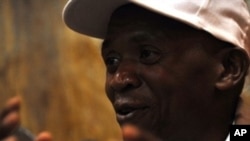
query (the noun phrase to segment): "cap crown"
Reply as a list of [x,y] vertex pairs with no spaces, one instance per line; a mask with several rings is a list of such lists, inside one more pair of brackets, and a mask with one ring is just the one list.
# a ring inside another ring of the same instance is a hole
[[80,33],[99,38],[104,38],[105,36],[109,19],[113,11],[120,6],[127,3],[133,3],[141,6],[147,9],[185,23],[196,28],[206,31],[211,34],[217,38],[230,43],[250,51],[250,17],[247,5],[243,0],[70,0],[66,5],[63,12],[63,17],[66,24],[72,29]]

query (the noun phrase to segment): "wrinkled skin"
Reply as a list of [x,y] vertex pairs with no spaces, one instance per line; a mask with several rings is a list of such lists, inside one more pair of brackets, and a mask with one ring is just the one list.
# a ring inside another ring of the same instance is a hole
[[172,141],[198,141],[211,140],[211,136],[216,136],[213,141],[220,140],[224,140],[227,135],[229,125],[232,121],[233,108],[225,104],[233,98],[216,94],[216,84],[220,77],[223,65],[221,62],[221,57],[218,51],[224,44],[217,40],[207,33],[192,28],[161,16],[147,11],[132,5],[128,5],[121,8],[114,13],[109,24],[107,35],[103,43],[102,50],[102,56],[107,68],[106,91],[107,95],[115,109],[118,123],[122,126],[128,123],[133,124],[165,140]]

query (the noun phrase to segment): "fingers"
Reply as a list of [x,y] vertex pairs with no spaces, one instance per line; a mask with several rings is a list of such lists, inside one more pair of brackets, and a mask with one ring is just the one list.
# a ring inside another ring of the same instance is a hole
[[3,119],[6,115],[12,111],[19,111],[20,107],[20,103],[21,103],[20,97],[16,96],[17,97],[14,97],[8,100],[5,105],[1,112],[0,113],[0,119]]
[[15,136],[11,136],[7,138],[2,141],[18,141],[18,140]]
[[0,127],[0,138],[4,138],[5,137],[11,133],[16,129],[19,124],[19,116],[18,112],[14,111],[12,112],[11,112],[7,115],[6,116],[1,122]]
[[48,132],[41,132],[37,137],[35,141],[52,141],[52,135]]
[[[21,128],[16,129],[19,126],[20,122],[20,117],[19,113],[21,101],[20,97],[17,96],[10,99],[9,99],[4,107],[0,112],[0,140],[3,141],[14,141],[23,140],[27,141],[28,139],[30,140],[33,138],[25,129]],[[52,141],[52,137],[50,133],[46,132],[43,132],[39,134],[35,140],[36,141]],[[16,130],[15,131],[15,132],[12,131]],[[13,135],[10,134],[13,133]]]
[[148,132],[144,131],[143,131],[132,125],[126,125],[122,127],[122,132],[124,141],[160,141],[160,139],[159,139],[152,134]]
[[11,98],[6,104],[2,111],[0,111],[0,139],[2,139],[6,137],[12,133],[18,126],[20,121],[19,116],[20,102],[20,98],[18,97],[13,97],[15,98]]

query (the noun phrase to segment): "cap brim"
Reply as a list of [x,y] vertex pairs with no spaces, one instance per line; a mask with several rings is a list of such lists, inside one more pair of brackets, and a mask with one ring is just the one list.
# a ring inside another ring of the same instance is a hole
[[[206,31],[211,34],[217,38],[234,44],[239,47],[246,48],[248,43],[245,43],[249,35],[244,35],[248,27],[244,27],[244,22],[249,25],[249,20],[241,20],[243,27],[240,27],[236,21],[238,19],[242,19],[250,17],[247,10],[242,3],[236,1],[222,7],[226,10],[231,9],[232,5],[236,4],[242,9],[233,9],[234,14],[242,17],[233,20],[230,15],[223,15],[223,10],[217,9],[217,11],[212,10],[208,11],[206,7],[203,7],[203,1],[195,1],[195,3],[180,3],[183,5],[181,7],[177,7],[173,4],[180,4],[178,2],[170,1],[166,1],[162,4],[159,4],[159,1],[151,0],[144,0],[142,1],[136,0],[75,0],[69,0],[65,7],[63,11],[63,17],[64,21],[68,27],[77,32],[90,36],[102,39],[104,39],[106,35],[107,26],[111,16],[114,10],[123,5],[129,3],[133,3],[155,12],[174,19],[187,24],[195,28],[200,29]],[[223,1],[219,3],[222,5]],[[190,7],[186,5],[191,5]],[[211,7],[207,7],[211,9]],[[244,13],[243,15],[240,13]]]
[[126,0],[111,0],[107,1],[101,0],[70,0],[66,5],[63,11],[63,19],[67,26],[73,30],[80,33],[88,35],[94,37],[103,39],[105,37],[108,21],[109,23],[110,16],[114,10],[120,6],[125,4],[129,2]]
[[[159,7],[159,4],[152,2],[152,4],[150,3],[144,3],[139,1],[133,0],[111,0],[107,1],[101,0],[69,0],[65,7],[63,11],[63,19],[67,26],[73,30],[82,34],[83,34],[94,37],[103,39],[105,37],[108,24],[109,21],[113,11],[119,7],[125,4],[129,3],[133,3],[137,5],[139,5],[157,13],[162,14],[166,16],[182,22],[187,24],[196,28],[202,28],[199,24],[199,22],[194,17],[189,15],[182,12],[181,13],[171,8],[171,6],[165,5],[164,8],[166,9],[162,9],[162,7]],[[154,7],[156,8],[151,8]]]

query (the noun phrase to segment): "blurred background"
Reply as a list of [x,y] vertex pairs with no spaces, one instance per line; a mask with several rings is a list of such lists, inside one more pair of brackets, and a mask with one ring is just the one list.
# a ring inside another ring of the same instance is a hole
[[103,63],[100,57],[100,40],[92,39],[74,32],[67,28],[62,21],[62,9],[67,0],[0,0],[0,97],[1,107],[8,98],[15,95],[20,95],[23,101],[22,106],[22,124],[34,133],[37,133],[43,130],[49,130],[53,135],[55,141],[80,141],[83,139],[94,139],[100,141],[107,141],[119,138],[119,130],[112,107],[105,95],[104,91],[105,71]]
[[[116,122],[114,112],[104,92],[105,70],[104,65],[100,57],[100,48],[101,40],[87,37],[74,32],[67,28],[62,21],[61,14],[63,7],[67,0],[0,0],[0,108],[3,106],[6,100],[13,96],[18,95],[22,97],[22,108],[21,113],[23,126],[29,129],[35,134],[44,130],[50,131],[53,135],[55,141],[82,141],[88,139],[99,141],[112,141],[121,140],[120,131]],[[243,92],[244,103],[240,111],[250,115],[250,95],[249,76]],[[250,0],[247,1],[250,5]]]

